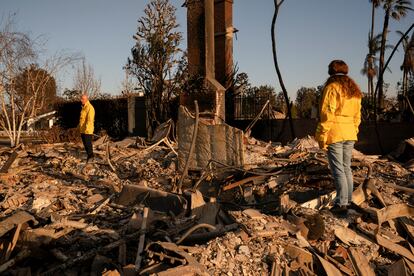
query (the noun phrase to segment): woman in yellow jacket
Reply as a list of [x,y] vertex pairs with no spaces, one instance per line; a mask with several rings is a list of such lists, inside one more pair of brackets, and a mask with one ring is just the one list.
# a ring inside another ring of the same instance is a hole
[[347,212],[347,206],[352,202],[353,180],[351,166],[352,151],[357,137],[361,120],[361,104],[362,94],[357,84],[348,75],[348,67],[344,61],[340,60],[334,60],[329,65],[329,77],[324,86],[320,111],[320,121],[317,127],[316,134],[316,140],[318,141],[320,148],[328,150],[328,157],[329,163],[334,179],[337,195],[334,201],[334,206],[333,211],[343,214]]
[[92,140],[94,129],[94,122],[95,112],[94,108],[87,98],[89,97],[85,94],[81,96],[82,109],[80,114],[79,129],[84,147],[87,153],[87,163],[93,159],[94,155],[93,151]]

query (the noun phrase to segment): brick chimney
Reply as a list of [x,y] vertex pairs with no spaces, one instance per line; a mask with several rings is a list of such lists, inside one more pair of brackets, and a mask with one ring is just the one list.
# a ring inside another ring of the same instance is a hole
[[215,40],[215,76],[218,82],[227,88],[231,85],[231,77],[233,70],[233,35],[235,31],[233,27],[233,0],[215,0],[214,7]]
[[[216,123],[224,121],[225,117],[225,89],[223,85],[226,81],[226,73],[228,68],[232,68],[232,45],[228,43],[225,30],[228,28],[221,25],[229,21],[231,27],[231,18],[226,15],[229,10],[231,16],[231,1],[199,0],[188,0],[185,4],[187,7],[187,18],[188,64],[190,74],[203,76],[206,85],[211,93],[207,98],[207,103],[205,95],[198,101],[206,104],[200,107],[202,111],[210,111],[214,116],[214,120]],[[193,98],[181,99],[181,104],[191,107]],[[220,30],[224,30],[223,34],[220,38]],[[215,50],[218,50],[218,56],[216,56]],[[230,55],[230,59],[228,58],[227,51]],[[231,48],[231,52],[228,52],[229,47]],[[219,37],[216,42],[216,35]],[[230,4],[230,9],[226,6]],[[216,18],[216,10],[218,14]],[[231,62],[230,66],[227,62]],[[216,19],[219,20],[216,24]]]

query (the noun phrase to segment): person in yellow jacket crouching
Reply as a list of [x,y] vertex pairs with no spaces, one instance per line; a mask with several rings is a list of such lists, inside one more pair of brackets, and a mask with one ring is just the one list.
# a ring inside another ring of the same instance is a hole
[[93,135],[94,129],[94,124],[95,112],[94,108],[91,103],[90,103],[86,94],[83,94],[81,97],[82,109],[80,115],[80,119],[78,128],[80,132],[83,144],[87,154],[87,163],[91,161],[94,156],[92,142]]
[[334,206],[331,210],[339,214],[346,214],[348,205],[352,202],[353,180],[351,165],[352,151],[359,131],[359,127],[361,120],[361,104],[362,94],[357,84],[348,75],[348,66],[343,60],[334,60],[329,65],[329,77],[324,86],[320,110],[320,120],[317,127],[315,137],[318,142],[321,149],[327,149],[329,165],[333,176],[337,194],[334,202]]

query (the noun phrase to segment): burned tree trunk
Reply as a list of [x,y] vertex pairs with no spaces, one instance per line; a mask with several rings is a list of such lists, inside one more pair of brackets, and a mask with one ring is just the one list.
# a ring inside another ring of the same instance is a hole
[[275,27],[277,18],[280,6],[281,6],[284,1],[285,0],[281,0],[278,4],[278,0],[274,0],[275,7],[275,11],[273,16],[271,28],[272,45],[272,49],[274,64],[280,85],[282,89],[285,101],[287,106],[287,110],[289,121],[291,131],[292,139],[296,137],[293,125],[293,120],[291,110],[291,106],[289,100],[288,94],[282,78],[281,72],[279,66],[276,52],[276,48]]

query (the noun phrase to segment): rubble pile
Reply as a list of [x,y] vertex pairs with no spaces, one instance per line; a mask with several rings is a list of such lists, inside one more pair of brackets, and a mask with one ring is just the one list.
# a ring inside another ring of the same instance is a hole
[[[0,274],[11,275],[70,275],[149,275],[378,275],[411,275],[414,271],[414,220],[412,173],[394,157],[366,156],[356,151],[352,155],[355,186],[352,205],[346,216],[333,215],[330,209],[335,192],[325,154],[311,137],[296,140],[286,146],[276,143],[266,143],[250,138],[245,139],[245,165],[242,169],[211,160],[210,165],[202,171],[190,171],[181,191],[178,184],[182,175],[178,171],[176,144],[164,137],[147,145],[141,138],[129,138],[115,143],[104,137],[94,142],[96,160],[86,165],[80,144],[66,143],[27,146],[14,149],[0,148]],[[404,159],[407,168],[411,163]]]

